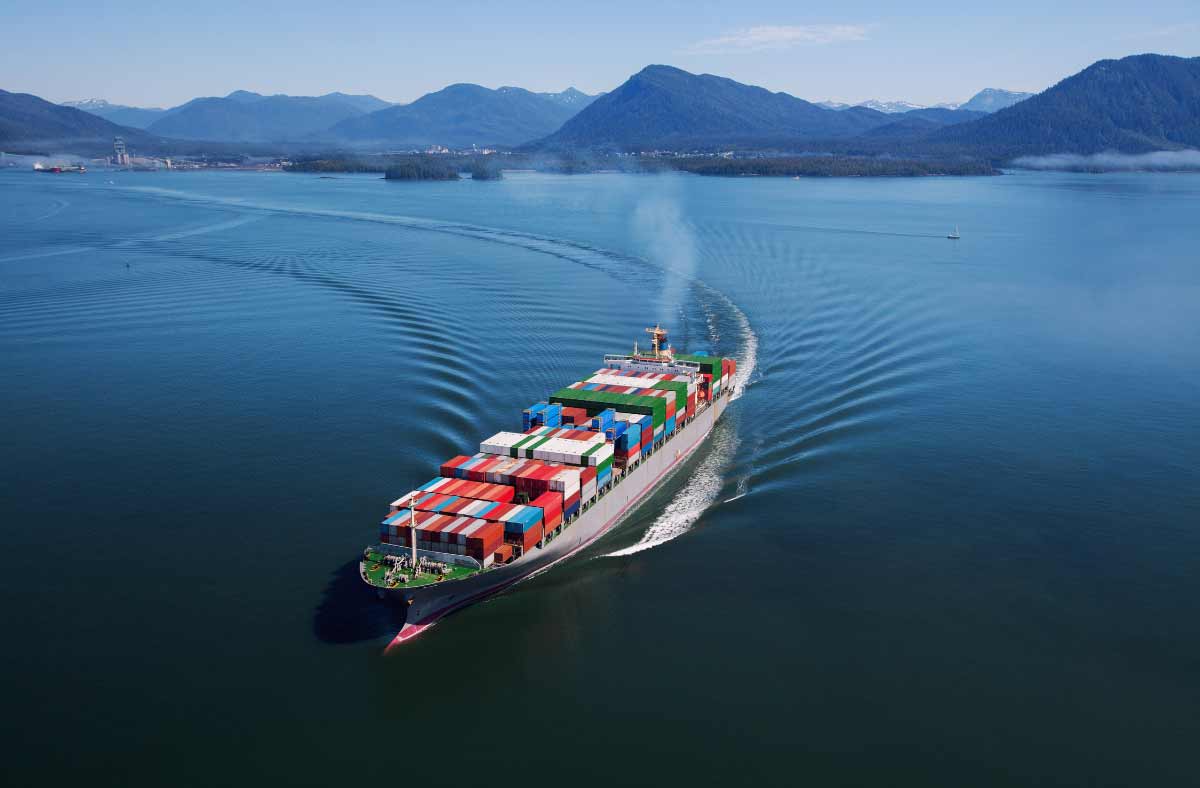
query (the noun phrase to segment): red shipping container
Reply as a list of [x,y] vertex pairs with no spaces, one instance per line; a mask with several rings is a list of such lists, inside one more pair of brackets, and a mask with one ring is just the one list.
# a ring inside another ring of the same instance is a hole
[[499,564],[506,563],[512,559],[513,555],[512,545],[502,544],[494,553],[493,562]]
[[476,482],[468,480],[457,480],[453,483],[440,488],[438,492],[465,498],[501,502],[512,501],[515,491],[511,486],[486,482]]
[[[482,562],[486,556],[492,554],[503,544],[504,538],[503,524],[492,521],[486,521],[482,525],[472,532],[465,540],[466,553]],[[481,521],[473,519],[456,529],[461,530],[478,525]]]
[[454,469],[471,459],[469,456],[459,455],[447,461],[440,466],[439,472],[441,477],[456,477]]
[[532,501],[529,505],[541,508],[543,512],[543,521],[546,531],[550,532],[562,522],[563,508],[563,499],[561,493],[552,491],[542,494]]
[[589,417],[585,408],[565,407],[562,410],[562,424],[569,425],[587,423]]
[[542,528],[532,528],[523,534],[504,533],[504,541],[509,544],[520,546],[525,553],[536,547],[542,536]]
[[561,513],[563,505],[563,498],[561,493],[552,491],[541,494],[532,500],[529,505],[543,509],[543,518],[556,513]]
[[479,463],[468,470],[467,475],[469,480],[477,482],[489,482],[488,477],[488,473],[505,463],[510,461],[511,458],[499,457],[485,460]]

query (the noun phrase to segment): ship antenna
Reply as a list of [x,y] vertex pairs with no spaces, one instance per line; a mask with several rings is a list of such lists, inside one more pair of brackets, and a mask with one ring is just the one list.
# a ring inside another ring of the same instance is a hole
[[410,515],[410,533],[412,564],[412,575],[415,579],[417,575],[418,558],[417,553],[417,539],[415,519],[415,506],[418,493],[414,490],[410,495],[410,503],[409,507]]

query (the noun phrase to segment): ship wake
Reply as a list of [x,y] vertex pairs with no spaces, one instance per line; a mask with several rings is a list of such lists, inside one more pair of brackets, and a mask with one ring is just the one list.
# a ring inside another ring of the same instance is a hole
[[722,430],[714,440],[713,448],[691,477],[686,485],[651,525],[641,539],[633,545],[608,553],[604,557],[616,557],[627,556],[662,545],[688,532],[704,513],[718,498],[723,485],[722,471],[736,451],[738,440],[734,432]]

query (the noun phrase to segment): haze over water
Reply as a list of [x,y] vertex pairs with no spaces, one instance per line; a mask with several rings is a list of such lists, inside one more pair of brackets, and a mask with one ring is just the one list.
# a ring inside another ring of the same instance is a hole
[[[1181,784],[1193,781],[1200,646],[1200,281],[1199,176],[1020,173],[995,178],[794,180],[511,173],[500,183],[386,183],[376,177],[230,173],[0,174],[0,396],[5,438],[0,534],[8,645],[3,651],[5,768],[14,784],[90,780],[120,785],[315,784],[471,775],[495,784],[714,784]],[[670,327],[675,346],[756,358],[755,371],[707,450],[635,517],[579,558],[455,616],[385,658],[382,649],[399,624],[358,585],[354,562],[392,499],[435,475],[437,463],[518,422],[520,408],[596,368],[603,353],[624,350],[656,319]]]

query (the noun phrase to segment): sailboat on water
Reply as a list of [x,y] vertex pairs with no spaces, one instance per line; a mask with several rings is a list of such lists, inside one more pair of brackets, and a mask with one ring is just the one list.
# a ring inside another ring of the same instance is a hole
[[957,224],[954,229],[951,233],[946,236],[949,239],[953,240],[957,240],[961,238]]

